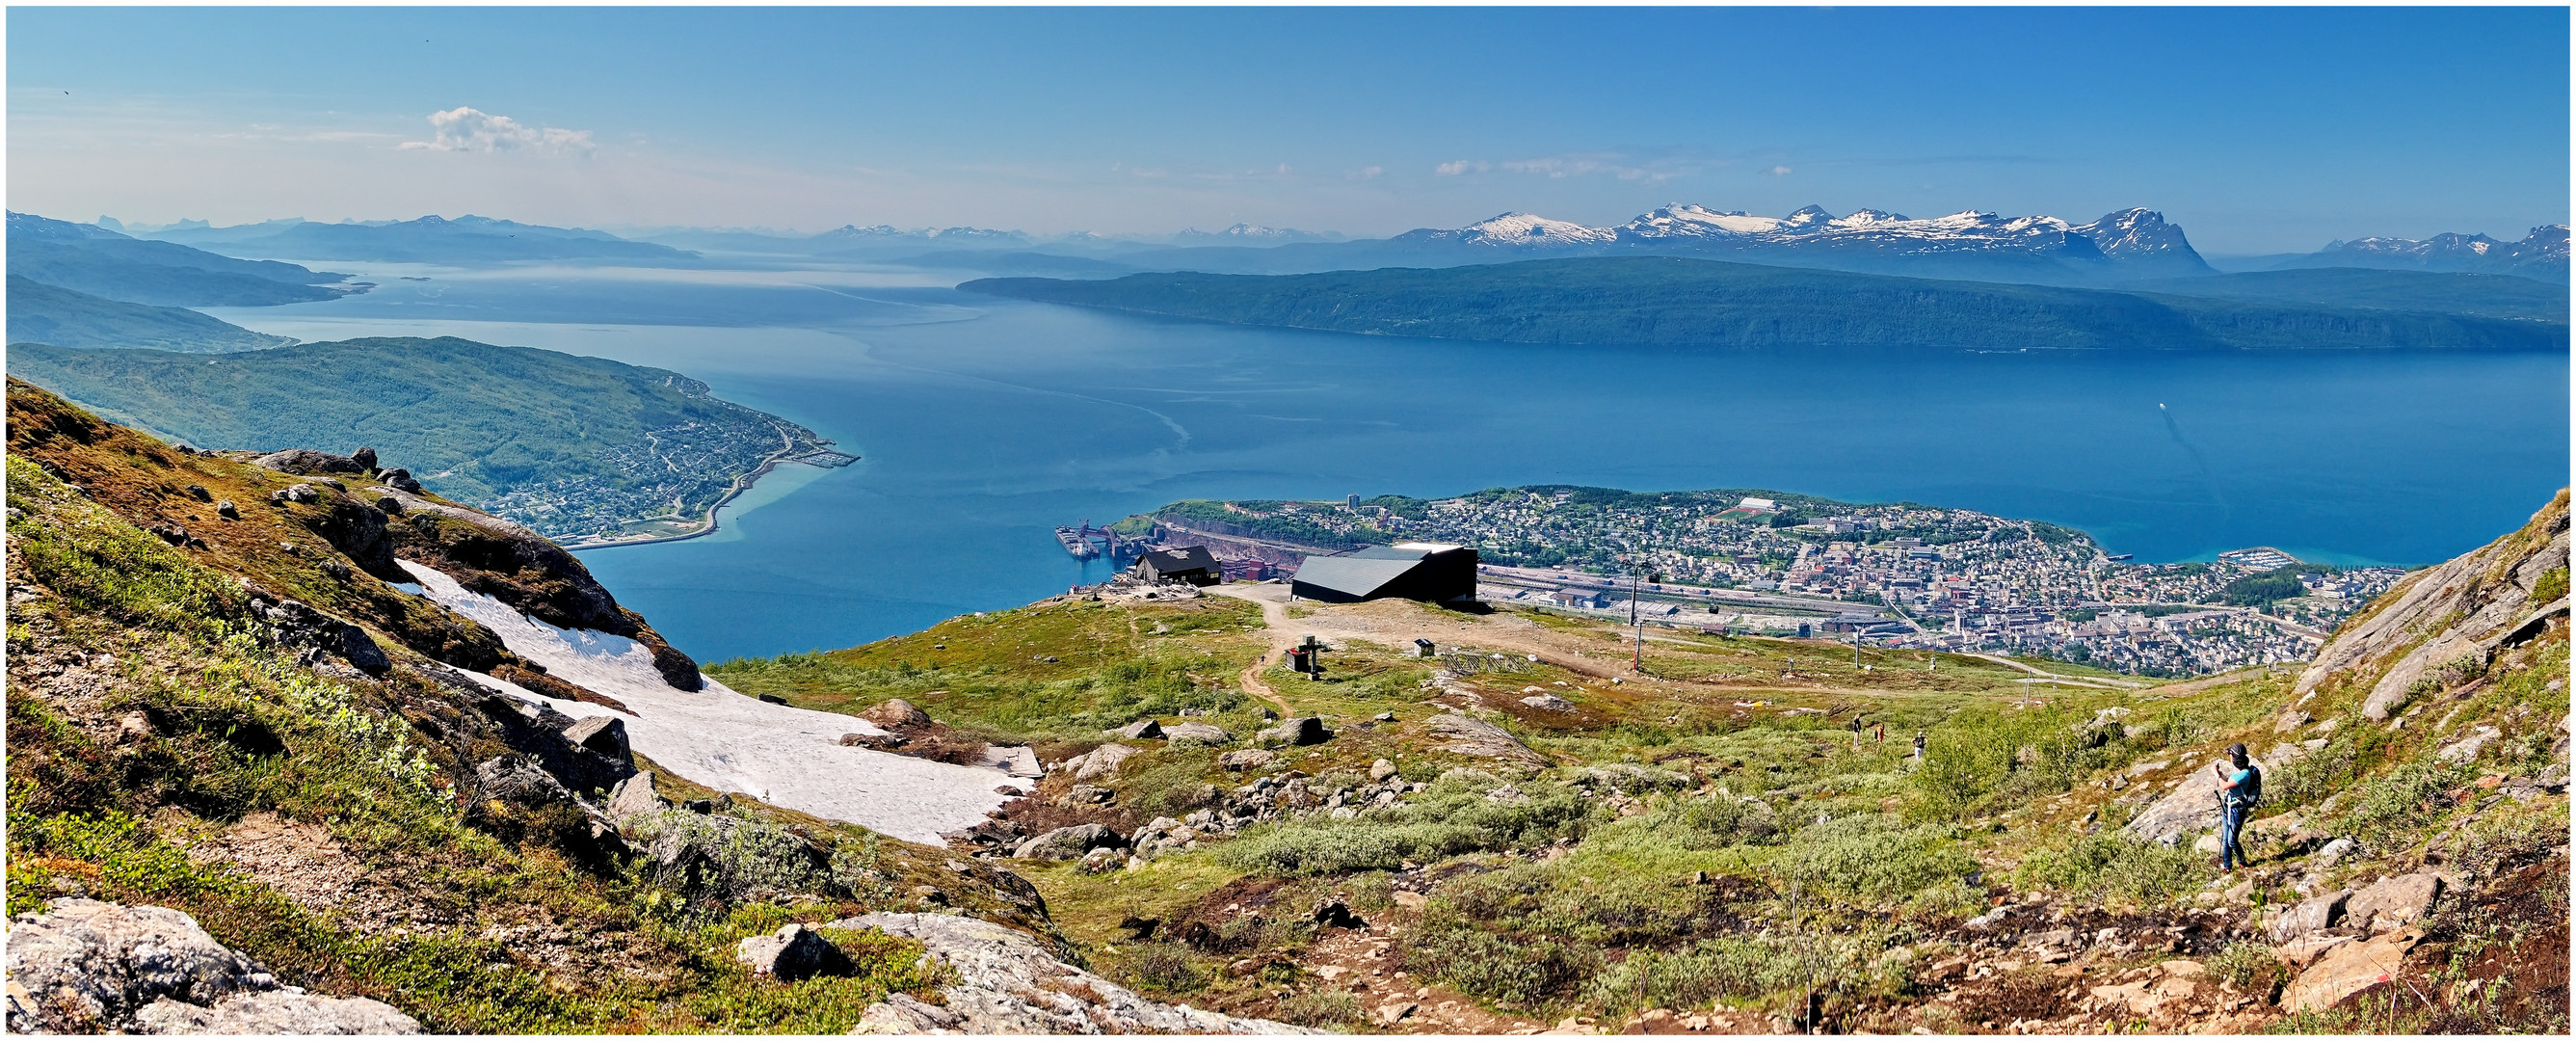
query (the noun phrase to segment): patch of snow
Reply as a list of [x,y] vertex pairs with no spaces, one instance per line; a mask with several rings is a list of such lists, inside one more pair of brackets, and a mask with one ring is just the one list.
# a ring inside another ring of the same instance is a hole
[[594,704],[546,699],[488,676],[478,677],[504,691],[575,717],[614,716],[621,718],[635,750],[688,780],[720,790],[745,792],[778,806],[857,824],[906,841],[942,845],[940,834],[976,824],[1007,799],[993,789],[1012,774],[1003,769],[961,766],[837,744],[843,733],[883,734],[884,730],[858,718],[759,701],[709,679],[696,693],[672,689],[653,666],[650,649],[625,638],[595,631],[561,629],[519,613],[497,599],[467,590],[452,578],[420,563],[398,561],[425,597],[492,628],[512,652],[541,665],[551,674],[617,700],[634,710],[627,714]]

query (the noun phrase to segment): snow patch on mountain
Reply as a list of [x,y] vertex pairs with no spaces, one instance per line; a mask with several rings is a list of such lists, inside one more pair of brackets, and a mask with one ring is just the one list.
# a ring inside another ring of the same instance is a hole
[[547,673],[616,699],[634,711],[622,712],[589,703],[545,699],[501,680],[478,674],[480,682],[574,717],[613,716],[622,720],[635,750],[682,777],[718,790],[747,792],[775,805],[864,826],[900,839],[940,846],[942,833],[974,825],[1006,800],[993,789],[1012,778],[999,770],[954,765],[837,744],[843,733],[882,734],[882,729],[854,717],[759,701],[708,678],[699,692],[682,692],[671,688],[654,666],[650,649],[624,637],[588,630],[562,629],[522,614],[496,598],[472,592],[441,571],[410,561],[398,561],[422,596],[490,627],[513,653],[542,665]]

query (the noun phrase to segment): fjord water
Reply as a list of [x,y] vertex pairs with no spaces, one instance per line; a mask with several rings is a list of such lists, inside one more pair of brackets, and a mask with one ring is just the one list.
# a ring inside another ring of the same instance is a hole
[[656,273],[446,271],[336,302],[216,312],[235,324],[310,340],[369,335],[455,335],[670,368],[708,381],[722,397],[795,419],[865,458],[844,471],[787,467],[723,512],[717,536],[581,554],[596,576],[682,648],[704,659],[851,646],[962,613],[1013,606],[1105,575],[1056,546],[1055,525],[1107,521],[1178,498],[1317,498],[1394,493],[1431,497],[1502,485],[1566,483],[1639,489],[1770,488],[1858,501],[1906,500],[2067,523],[2140,560],[2188,560],[2259,543],[2325,562],[2418,564],[2451,557],[2517,526],[2569,478],[2568,355],[2418,351],[2176,352],[1781,351],[1702,353],[1402,340],[1180,322],[964,295],[919,272]]

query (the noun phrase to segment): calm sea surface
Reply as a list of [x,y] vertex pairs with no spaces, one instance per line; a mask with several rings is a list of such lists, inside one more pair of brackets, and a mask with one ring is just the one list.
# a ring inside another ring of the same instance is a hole
[[318,304],[215,311],[238,325],[315,341],[366,335],[453,335],[671,368],[708,381],[722,397],[795,419],[865,458],[843,471],[787,467],[726,510],[716,537],[582,554],[602,582],[684,649],[706,660],[855,645],[964,612],[1014,606],[1105,574],[1066,556],[1051,529],[1087,518],[1099,524],[1179,498],[1446,495],[1499,485],[1572,483],[1636,489],[1769,488],[1859,501],[1906,500],[2067,523],[2140,560],[2207,559],[2220,550],[2266,544],[2327,562],[2420,564],[2456,555],[2518,525],[2569,479],[2568,355],[2365,351],[2212,354],[1779,351],[1713,354],[1475,344],[1261,330],[1142,318],[957,294],[945,275],[897,271],[650,272],[545,268],[492,273],[375,266],[376,293]]

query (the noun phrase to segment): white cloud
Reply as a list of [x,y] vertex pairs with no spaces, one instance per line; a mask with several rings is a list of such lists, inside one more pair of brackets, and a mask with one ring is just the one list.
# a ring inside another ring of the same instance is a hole
[[1350,180],[1371,180],[1383,175],[1384,171],[1383,167],[1377,166],[1369,166],[1350,173]]
[[1775,165],[1767,171],[1770,175],[1781,177],[1787,176],[1793,172],[1789,166],[1783,165]]
[[495,152],[526,148],[551,151],[588,151],[594,147],[591,131],[529,126],[506,116],[492,114],[461,105],[455,109],[431,113],[428,118],[434,130],[432,141],[405,141],[397,147],[408,150]]
[[1623,180],[1655,183],[1699,173],[1710,161],[1686,155],[1639,157],[1623,151],[1573,154],[1507,161],[1499,165],[1506,171],[1561,179],[1580,176],[1607,175]]
[[1434,172],[1440,176],[1455,176],[1468,173],[1481,173],[1492,169],[1492,164],[1484,161],[1466,160],[1459,160],[1437,165]]

